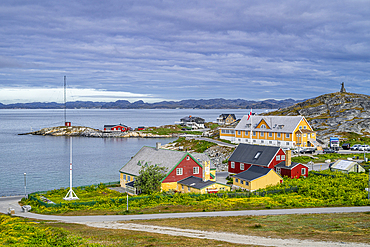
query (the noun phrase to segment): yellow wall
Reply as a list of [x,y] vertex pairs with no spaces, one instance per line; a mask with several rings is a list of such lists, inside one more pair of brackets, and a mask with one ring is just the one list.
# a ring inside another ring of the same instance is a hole
[[[135,176],[127,174],[121,173],[120,174],[120,183],[121,187],[125,187],[124,188],[126,187],[126,183],[133,181],[134,181],[134,178]],[[124,178],[125,174],[126,176],[126,181]]]
[[203,194],[208,193],[207,189],[211,190],[214,189],[218,189],[219,192],[226,191],[230,191],[230,186],[225,185],[216,183],[212,185],[207,187],[200,190],[189,186],[178,184],[177,186],[177,190],[183,193],[199,193]]
[[[252,181],[248,181],[249,185],[245,185],[245,180],[243,184],[241,184],[241,180],[242,179],[233,177],[233,185],[235,185],[248,190],[250,191],[254,191],[260,189],[265,188],[269,185],[274,185],[279,184],[282,179],[275,171],[271,170],[269,173],[262,177],[256,179]],[[238,182],[236,182],[236,179],[238,179]]]
[[167,191],[173,189],[171,190],[176,190],[177,188],[177,182],[171,182],[167,183],[162,183],[161,186],[162,191]]

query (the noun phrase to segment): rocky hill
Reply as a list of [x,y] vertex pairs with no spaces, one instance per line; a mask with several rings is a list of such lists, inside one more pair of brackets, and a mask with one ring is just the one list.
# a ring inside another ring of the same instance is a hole
[[370,96],[361,94],[347,93],[342,93],[338,92],[323,95],[301,102],[289,107],[284,108],[274,112],[270,112],[269,115],[287,115],[285,116],[304,115],[310,124],[317,132],[317,139],[323,143],[327,143],[330,136],[336,135],[345,139],[347,133],[352,132],[365,136],[370,136]]

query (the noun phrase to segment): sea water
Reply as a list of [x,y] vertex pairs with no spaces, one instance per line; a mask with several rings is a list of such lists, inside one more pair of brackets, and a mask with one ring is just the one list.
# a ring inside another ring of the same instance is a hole
[[[68,137],[54,136],[18,135],[43,128],[64,125],[64,110],[58,109],[13,109],[9,110],[0,110],[0,196],[19,195],[24,194],[26,185],[26,193],[69,187],[70,142]],[[73,137],[72,146],[73,180],[73,186],[78,186],[108,182],[119,181],[119,170],[144,146],[155,146],[156,141],[164,144],[172,142],[175,138],[101,138]],[[196,109],[75,109],[67,110],[66,119],[75,126],[85,126],[100,129],[109,124],[124,124],[133,128],[140,126],[158,126],[172,124],[189,115],[202,117],[208,122],[214,122],[220,114],[227,113],[235,114],[238,119],[249,113],[249,109],[214,109],[210,110]],[[262,112],[266,110],[258,110],[255,112]]]

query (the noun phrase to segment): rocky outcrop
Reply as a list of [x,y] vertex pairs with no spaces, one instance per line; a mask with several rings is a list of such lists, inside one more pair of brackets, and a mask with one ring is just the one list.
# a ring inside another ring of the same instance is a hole
[[269,115],[287,115],[285,116],[301,115],[306,117],[310,124],[317,132],[317,140],[327,143],[330,136],[336,135],[341,136],[341,132],[353,132],[362,135],[370,135],[370,96],[366,95],[350,93],[342,93],[338,92],[319,96],[277,111],[269,113]]
[[72,126],[68,127],[64,126],[57,127],[44,128],[40,130],[32,132],[26,133],[24,134],[39,135],[64,136],[75,136],[88,137],[111,138],[115,137],[120,138],[128,138],[132,137],[143,138],[165,138],[174,137],[174,135],[157,135],[155,134],[136,131],[122,132],[107,132],[95,129],[89,127],[77,126]]

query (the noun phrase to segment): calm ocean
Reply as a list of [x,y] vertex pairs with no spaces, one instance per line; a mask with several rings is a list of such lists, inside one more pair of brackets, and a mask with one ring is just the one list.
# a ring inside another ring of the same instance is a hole
[[[24,173],[26,173],[27,185],[27,193],[69,187],[69,139],[65,137],[20,135],[17,134],[38,130],[42,128],[63,125],[64,121],[64,110],[46,109],[29,110],[15,109],[13,110],[0,110],[0,196],[19,195],[24,194]],[[155,146],[155,142],[168,143],[175,139],[169,138],[164,139],[120,138],[91,138],[73,137],[73,186],[79,186],[106,182],[119,181],[119,171],[142,146]],[[67,121],[72,121],[72,125],[85,126],[100,129],[106,124],[124,124],[133,128],[140,126],[157,126],[169,124],[173,124],[181,118],[189,115],[202,117],[207,121],[215,121],[218,116],[224,113],[234,113],[238,119],[250,112],[245,109],[232,110],[214,109],[210,110],[176,109],[157,109],[153,110],[141,109],[76,109],[67,111]],[[266,110],[256,110],[257,114]]]

